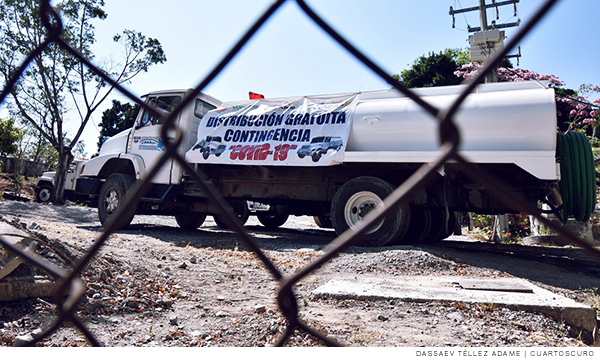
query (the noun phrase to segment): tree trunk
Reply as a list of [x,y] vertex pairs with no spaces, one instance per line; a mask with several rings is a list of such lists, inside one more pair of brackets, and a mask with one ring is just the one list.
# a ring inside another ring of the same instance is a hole
[[56,170],[56,174],[54,180],[53,197],[54,199],[53,203],[57,205],[64,205],[64,193],[66,177],[69,166],[73,159],[74,158],[69,147],[63,147],[59,154],[58,164]]
[[507,213],[494,216],[493,227],[491,239],[494,242],[501,242],[502,238],[502,234],[506,234],[509,230]]

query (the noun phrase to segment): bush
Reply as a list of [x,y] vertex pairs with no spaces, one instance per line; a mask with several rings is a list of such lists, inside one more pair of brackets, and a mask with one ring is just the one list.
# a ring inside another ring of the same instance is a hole
[[509,237],[516,239],[520,239],[529,236],[531,227],[530,226],[529,216],[526,214],[512,214],[508,215],[508,219],[510,232],[511,236]]
[[[530,235],[530,224],[528,214],[507,214],[509,231],[500,235],[503,241],[512,242],[523,238]],[[473,223],[473,227],[480,229],[477,231],[490,236],[493,230],[493,215],[478,214],[472,213]]]
[[20,193],[22,189],[25,178],[24,176],[12,173],[6,176],[12,183],[14,187],[14,190],[16,193]]
[[478,228],[485,232],[492,229],[493,224],[492,221],[492,216],[490,215],[485,215],[472,213],[473,222],[473,226],[474,228]]

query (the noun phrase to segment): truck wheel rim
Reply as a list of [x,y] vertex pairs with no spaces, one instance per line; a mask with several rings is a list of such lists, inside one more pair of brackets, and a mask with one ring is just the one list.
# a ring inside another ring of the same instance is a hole
[[106,211],[108,214],[112,214],[117,210],[119,201],[118,195],[115,189],[110,189],[105,197],[105,201]]
[[[346,222],[351,229],[356,230],[359,222],[373,209],[382,205],[383,201],[374,193],[366,191],[362,191],[351,196],[346,203],[344,210],[344,215]],[[370,234],[378,230],[383,224],[384,220],[381,220],[367,230],[365,233]]]
[[50,200],[51,193],[50,192],[48,189],[42,189],[41,191],[40,189],[39,195],[40,199],[42,202],[46,202]]

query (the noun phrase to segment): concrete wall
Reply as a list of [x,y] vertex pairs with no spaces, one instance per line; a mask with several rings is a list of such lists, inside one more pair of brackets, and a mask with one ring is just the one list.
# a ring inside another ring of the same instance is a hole
[[[36,177],[43,172],[47,170],[47,164],[35,163],[31,161],[25,160],[20,160],[18,169],[20,175],[24,175],[30,177]],[[17,160],[13,158],[7,157],[0,157],[0,161],[2,164],[1,168],[1,172],[6,173],[13,173],[15,164]]]

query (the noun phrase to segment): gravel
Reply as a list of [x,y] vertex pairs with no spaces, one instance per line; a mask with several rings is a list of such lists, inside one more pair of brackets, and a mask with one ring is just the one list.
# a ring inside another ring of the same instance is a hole
[[[107,346],[221,346],[254,347],[272,345],[290,324],[277,307],[278,284],[255,255],[229,231],[217,228],[210,216],[198,231],[180,230],[172,217],[137,216],[130,227],[110,236],[81,277],[88,287],[78,306],[77,314],[100,342]],[[598,279],[551,265],[509,256],[470,252],[432,245],[428,246],[400,246],[376,248],[352,247],[293,286],[301,321],[345,346],[487,346],[588,346],[591,340],[581,338],[578,332],[557,319],[540,314],[501,308],[493,305],[443,302],[413,303],[396,300],[361,301],[312,297],[310,291],[340,274],[389,276],[416,275],[463,275],[485,277],[521,277],[543,287],[582,302],[594,300],[585,290],[597,286]],[[0,220],[26,230],[61,251],[62,256],[43,246],[39,253],[65,269],[71,266],[67,258],[75,260],[84,255],[102,233],[95,209],[77,206],[58,206],[0,200]],[[336,237],[334,231],[318,228],[309,217],[293,217],[279,230],[265,230],[252,216],[246,227],[259,246],[285,277],[323,254],[323,248]],[[2,346],[18,345],[39,334],[56,318],[57,311],[51,299],[36,299],[0,304],[0,337]],[[72,325],[68,323],[38,342],[38,346],[90,346],[85,337]],[[286,342],[286,346],[323,346],[322,341],[296,328]],[[22,264],[21,272],[43,274],[42,270]]]

